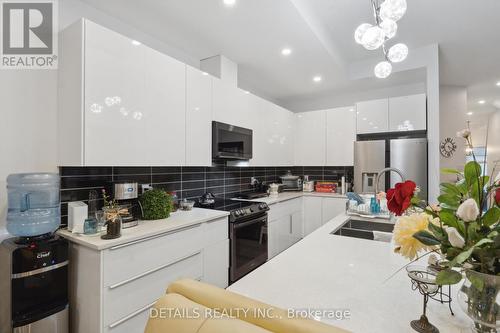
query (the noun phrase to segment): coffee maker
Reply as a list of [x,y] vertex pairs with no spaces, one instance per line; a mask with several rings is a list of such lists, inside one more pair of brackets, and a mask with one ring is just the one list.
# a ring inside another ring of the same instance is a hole
[[126,209],[128,213],[121,213],[120,216],[122,220],[122,228],[128,228],[133,227],[138,225],[138,221],[142,214],[142,210],[138,198],[138,182],[126,182],[117,182],[113,183],[113,196],[116,202],[122,209]]

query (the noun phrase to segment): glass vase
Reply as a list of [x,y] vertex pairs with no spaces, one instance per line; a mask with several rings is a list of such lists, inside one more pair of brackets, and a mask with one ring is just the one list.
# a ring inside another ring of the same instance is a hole
[[472,327],[473,332],[484,333],[497,333],[500,327],[500,276],[491,275],[470,270],[466,272],[466,277],[464,282],[458,293],[458,299],[460,306],[465,313],[472,319],[473,323]]

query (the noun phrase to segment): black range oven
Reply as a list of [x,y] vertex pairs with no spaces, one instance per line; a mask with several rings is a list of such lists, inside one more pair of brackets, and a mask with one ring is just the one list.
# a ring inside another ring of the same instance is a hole
[[228,211],[230,213],[229,218],[230,258],[229,279],[230,285],[267,261],[268,257],[268,219],[267,212],[269,208],[266,203],[230,200],[216,199],[214,203],[207,205],[197,204],[197,207]]

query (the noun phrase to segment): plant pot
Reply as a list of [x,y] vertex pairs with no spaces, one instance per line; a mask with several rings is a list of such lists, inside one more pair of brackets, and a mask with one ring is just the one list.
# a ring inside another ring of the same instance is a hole
[[458,293],[458,299],[461,309],[473,320],[473,331],[481,333],[497,333],[500,326],[500,297],[499,293],[500,289],[500,276],[491,275],[470,270],[466,272],[466,278]]

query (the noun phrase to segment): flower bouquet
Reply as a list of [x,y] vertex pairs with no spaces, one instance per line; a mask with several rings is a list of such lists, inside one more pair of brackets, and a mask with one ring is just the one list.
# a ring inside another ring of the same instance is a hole
[[[388,209],[399,217],[395,225],[394,234],[395,251],[413,261],[420,256],[431,254],[430,263],[438,266],[439,271],[435,280],[438,285],[450,285],[459,283],[465,274],[465,281],[458,295],[461,306],[465,312],[474,322],[474,329],[479,332],[497,332],[500,321],[499,295],[500,283],[500,176],[493,180],[494,171],[491,177],[484,175],[481,166],[472,153],[473,160],[467,163],[462,171],[445,168],[442,172],[455,175],[458,181],[440,184],[441,193],[437,205],[430,205],[418,197],[418,188],[414,182],[408,181],[398,184],[387,192]],[[469,130],[458,132],[466,141],[468,148],[472,147]],[[440,254],[440,261],[433,253]]]

